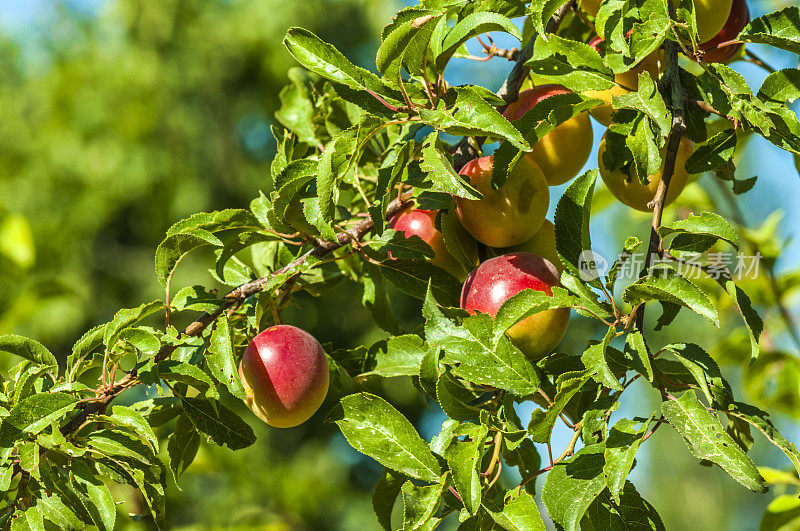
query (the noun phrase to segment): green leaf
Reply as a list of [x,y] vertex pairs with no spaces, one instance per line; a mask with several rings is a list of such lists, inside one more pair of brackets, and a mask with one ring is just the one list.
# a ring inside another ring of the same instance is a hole
[[439,482],[441,474],[441,467],[425,443],[408,420],[390,404],[378,396],[366,393],[358,393],[341,398],[340,407],[333,415],[333,419],[353,448],[371,457],[386,467],[412,477],[431,482]]
[[793,102],[800,96],[800,71],[796,68],[789,68],[770,73],[762,84],[757,96],[761,99],[771,101],[776,103]]
[[157,336],[149,329],[145,327],[134,327],[128,328],[121,331],[118,336],[118,340],[123,341],[131,348],[135,350],[137,354],[137,361],[141,362],[155,357],[161,346],[161,342]]
[[553,298],[544,292],[531,289],[524,289],[506,300],[499,308],[494,318],[494,332],[495,338],[498,338],[516,323],[529,316],[540,312],[550,308]]
[[558,391],[553,399],[553,404],[544,412],[541,410],[534,410],[528,429],[534,442],[545,443],[550,441],[553,429],[561,413],[570,401],[581,389],[589,380],[591,376],[586,372],[571,376],[575,373],[566,373],[562,375],[563,381],[560,383]]
[[475,399],[476,395],[464,387],[453,377],[449,371],[446,371],[440,375],[436,385],[436,398],[445,414],[452,419],[463,421],[477,420],[479,413],[476,408],[470,406],[469,403]]
[[558,203],[555,214],[555,227],[556,247],[561,261],[573,276],[581,278],[582,268],[581,256],[586,251],[591,251],[591,239],[589,225],[592,198],[598,174],[598,170],[590,170],[573,181],[564,193]]
[[210,398],[186,397],[180,396],[184,409],[197,430],[207,435],[217,445],[225,445],[234,450],[242,449],[251,445],[255,442],[256,438],[252,428],[236,414],[218,401]]
[[380,262],[380,269],[384,276],[400,291],[415,298],[424,299],[429,283],[436,299],[447,305],[454,306],[458,303],[458,298],[461,288],[460,283],[453,277],[437,266],[425,261],[397,259],[391,259]]
[[118,405],[112,406],[112,416],[103,418],[112,424],[129,428],[150,444],[154,452],[158,453],[158,439],[149,423],[140,413],[130,407]]
[[776,446],[789,458],[798,474],[800,474],[800,452],[794,443],[790,442],[783,437],[774,426],[770,418],[769,414],[751,405],[738,402],[721,411],[731,417],[740,419],[750,424],[761,432],[770,442]]
[[506,501],[504,506],[500,510],[496,511],[486,508],[494,521],[504,529],[511,531],[545,531],[545,526],[537,506],[534,498],[527,491],[521,491],[519,495]]
[[[382,34],[381,44],[378,50],[376,58],[376,67],[380,73],[387,75],[387,71],[395,72],[399,75],[400,64],[405,52],[417,33],[422,32],[432,32],[438,18],[424,19],[425,15],[435,15],[433,11],[418,7],[410,7],[397,12],[391,23],[384,27]],[[421,20],[427,20],[424,25],[419,24]],[[398,77],[394,75],[392,79]]]
[[619,502],[613,500],[607,490],[601,493],[587,510],[585,518],[591,523],[593,529],[612,531],[627,531],[633,529],[642,530],[665,531],[665,527],[656,509],[649,503],[643,499],[631,481],[626,481]]
[[727,242],[737,249],[739,248],[739,237],[734,228],[720,215],[709,212],[701,212],[700,216],[691,213],[687,219],[679,220],[667,225],[662,225],[658,232],[663,237],[673,234],[678,235],[673,241],[669,248],[685,249],[690,240],[682,236],[718,239]]
[[633,306],[637,306],[651,300],[664,301],[684,306],[709,319],[715,326],[719,326],[719,316],[716,308],[713,303],[703,291],[690,281],[666,265],[655,265],[650,271],[649,275],[636,281],[625,289],[622,296],[623,300]]
[[426,320],[426,338],[429,344],[443,348],[445,364],[458,364],[453,373],[471,382],[495,386],[520,396],[525,396],[536,392],[540,382],[534,366],[519,350],[515,348],[505,334],[495,339],[492,320],[488,315],[478,314],[464,320],[462,328],[447,318],[437,306],[430,292],[423,306],[423,315]]
[[181,415],[176,424],[175,429],[168,439],[167,450],[170,462],[170,467],[176,480],[182,475],[194,459],[201,441],[200,435],[195,428],[193,423],[187,415]]
[[635,368],[651,382],[653,382],[654,376],[649,353],[643,336],[641,332],[637,330],[626,336],[626,345],[625,354],[633,361],[632,366]]
[[606,487],[606,481],[603,472],[604,460],[603,456],[604,444],[595,444],[580,449],[572,458],[555,464],[547,477],[542,493],[542,499],[551,518],[566,531],[576,531],[580,529],[580,521],[584,514],[592,503]]
[[609,433],[604,453],[605,464],[603,468],[607,486],[612,498],[617,504],[621,503],[620,498],[628,476],[633,466],[635,456],[653,417],[644,422],[633,420],[621,419],[614,424]]
[[70,479],[73,491],[76,495],[96,526],[102,530],[111,531],[115,528],[116,510],[113,497],[107,486],[95,476],[84,462],[76,461],[70,465]]
[[717,464],[739,483],[755,492],[766,492],[767,488],[763,478],[752,461],[739,446],[725,431],[718,418],[707,410],[692,391],[687,391],[679,398],[666,401],[662,405],[662,414],[684,439],[690,451],[696,458],[708,460]]
[[613,71],[605,65],[599,53],[587,44],[553,35],[548,40],[542,39],[536,39],[532,58],[525,63],[530,69],[533,74],[547,79],[554,83],[558,83],[575,92],[584,92],[590,90],[605,90],[616,86]]
[[208,349],[204,358],[213,376],[221,383],[225,385],[232,395],[242,400],[247,397],[240,381],[234,355],[233,345],[230,328],[226,315],[223,313],[217,320],[208,345]]
[[372,506],[381,527],[386,531],[392,531],[391,522],[391,516],[394,505],[403,485],[406,481],[407,477],[404,475],[387,468],[375,486],[372,496]]
[[743,316],[750,340],[751,346],[751,363],[756,360],[760,351],[759,340],[764,327],[763,321],[752,305],[751,298],[730,279],[720,279],[720,283],[723,284],[726,291]]
[[373,346],[370,350],[376,363],[370,371],[364,371],[364,374],[373,374],[388,378],[398,376],[415,376],[419,374],[421,364],[426,352],[422,339],[416,335],[411,334],[407,335],[394,336]]
[[607,360],[609,344],[616,337],[616,329],[612,325],[608,330],[602,341],[591,341],[589,345],[580,358],[586,368],[591,370],[593,379],[602,385],[606,387],[620,391],[625,389],[619,381],[619,377],[610,368]]
[[122,309],[117,312],[111,322],[106,325],[103,332],[103,343],[110,348],[113,347],[117,340],[121,331],[137,323],[156,312],[164,309],[164,303],[160,301],[151,301],[153,302],[143,304],[138,307],[129,309]]
[[767,14],[751,21],[738,36],[738,40],[745,42],[759,43],[766,44],[789,51],[793,53],[800,54],[800,17],[800,9],[796,6],[791,6],[778,11]]
[[662,136],[666,137],[671,128],[671,116],[667,109],[666,105],[655,83],[647,71],[642,71],[638,77],[638,89],[637,91],[612,97],[612,104],[614,109],[627,108],[637,110],[645,114],[658,128]]
[[716,169],[732,160],[737,144],[737,138],[735,129],[726,129],[708,140],[706,144],[699,146],[690,156],[686,162],[686,170],[693,174],[698,174]]
[[433,184],[431,190],[471,199],[481,199],[482,195],[467,181],[456,172],[450,159],[445,153],[439,144],[439,133],[435,130],[427,137],[422,152],[424,157],[419,167],[427,173]]
[[0,448],[10,448],[15,440],[23,433],[36,434],[51,424],[52,420],[60,420],[62,416],[72,410],[79,399],[66,393],[39,393],[30,396],[20,401],[11,409],[10,414],[0,420]]
[[506,32],[521,41],[522,36],[516,25],[506,17],[498,13],[488,12],[474,12],[461,20],[450,30],[441,46],[442,50],[435,59],[437,68],[441,71],[459,47],[471,38],[490,31],[499,31]]
[[325,78],[348,87],[356,91],[364,91],[368,89],[379,94],[391,104],[397,106],[401,105],[402,96],[390,89],[374,74],[364,69],[355,66],[340,52],[333,46],[323,41],[313,33],[303,28],[293,27],[288,30],[284,39],[284,44],[292,55],[307,69]]
[[59,528],[63,530],[74,531],[84,529],[84,525],[73,511],[65,505],[61,498],[56,495],[46,495],[36,500],[36,506],[40,511],[45,519],[55,524]]
[[665,346],[662,350],[670,353],[676,357],[692,376],[710,403],[714,402],[724,407],[731,403],[733,399],[729,384],[723,378],[718,364],[703,348],[696,344],[673,344]]
[[[463,424],[456,432],[456,437],[450,443],[444,451],[444,456],[451,471],[455,487],[462,499],[464,506],[469,513],[475,515],[480,506],[482,489],[480,480],[479,469],[484,451],[484,443],[489,429],[484,425]],[[466,436],[466,440],[462,441],[457,437]]]
[[436,511],[440,503],[441,496],[445,485],[444,483],[439,483],[428,486],[415,486],[411,481],[407,481],[402,485],[403,513],[403,530],[413,530],[420,529],[425,523],[429,521]]
[[7,334],[0,336],[0,353],[6,353],[15,355],[41,365],[48,365],[57,366],[57,361],[54,355],[43,345],[37,341],[20,336],[11,334]]

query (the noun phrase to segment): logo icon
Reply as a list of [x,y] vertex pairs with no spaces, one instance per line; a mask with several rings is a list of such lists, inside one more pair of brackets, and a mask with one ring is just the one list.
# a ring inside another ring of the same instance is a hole
[[596,280],[608,270],[608,261],[604,257],[589,250],[585,250],[580,255],[578,261],[579,276],[584,281],[588,282]]

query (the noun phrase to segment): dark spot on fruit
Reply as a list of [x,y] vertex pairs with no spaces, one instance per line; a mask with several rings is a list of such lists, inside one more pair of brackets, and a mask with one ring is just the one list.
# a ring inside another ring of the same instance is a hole
[[526,179],[521,184],[518,194],[517,207],[520,213],[525,214],[530,210],[532,204],[532,200],[535,190],[530,181]]

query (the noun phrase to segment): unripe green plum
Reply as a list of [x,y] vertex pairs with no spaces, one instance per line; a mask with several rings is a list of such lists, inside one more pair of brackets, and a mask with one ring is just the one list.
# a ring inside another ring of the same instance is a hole
[[431,263],[440,267],[462,281],[466,275],[466,271],[448,251],[445,244],[442,233],[435,227],[436,211],[417,209],[411,209],[402,212],[395,216],[390,223],[390,228],[403,232],[406,238],[416,235],[428,244],[434,251],[434,258],[430,259]]
[[695,11],[699,41],[701,43],[706,42],[714,38],[724,27],[728,19],[731,12],[733,0],[693,0]]
[[[645,212],[651,211],[649,204],[654,199],[663,171],[663,166],[654,174],[649,176],[647,185],[641,183],[637,176],[625,173],[621,170],[609,170],[604,163],[604,155],[606,147],[605,135],[601,141],[598,154],[600,175],[612,194],[621,202],[632,208]],[[690,179],[690,175],[685,168],[685,163],[693,151],[693,143],[684,136],[681,140],[676,160],[674,173],[672,177],[665,202],[665,206],[671,204],[681,193]],[[662,161],[666,153],[666,147],[661,150]]]
[[[471,273],[464,284],[461,295],[461,307],[470,313],[481,312],[494,316],[505,301],[521,291],[528,288],[543,292],[551,296],[553,287],[560,285],[558,273],[554,265],[547,260],[537,255],[529,253],[510,253],[486,261]],[[559,308],[546,310],[528,317],[517,323],[507,330],[507,334],[515,346],[531,360],[537,360],[551,353],[560,342],[566,331],[570,316],[570,308]]]
[[247,347],[239,366],[239,376],[247,395],[246,404],[260,419],[272,426],[280,428],[294,427],[306,421],[319,409],[325,398],[329,384],[328,366],[325,354],[319,342],[308,332],[290,325],[275,325],[256,335]]
[[[584,112],[571,118],[558,126],[538,141],[526,156],[539,166],[550,186],[556,186],[567,182],[577,176],[591,154],[593,133],[588,114]],[[503,115],[512,122],[521,118],[538,103],[553,95],[566,94],[571,92],[560,85],[555,84],[539,85],[520,93],[517,100],[508,105]]]
[[488,156],[472,160],[463,167],[460,174],[467,178],[476,189],[484,195],[483,199],[473,200],[456,197],[456,213],[463,227],[477,240],[491,247],[506,247],[522,243],[534,235],[539,229],[544,221],[549,205],[549,189],[548,184],[540,168],[524,156],[509,174],[506,183],[498,190],[492,189],[493,156]]
[[560,274],[564,269],[557,252],[555,237],[555,227],[553,223],[546,219],[538,232],[531,238],[522,244],[502,250],[502,254],[517,252],[529,253],[539,255],[552,263]]

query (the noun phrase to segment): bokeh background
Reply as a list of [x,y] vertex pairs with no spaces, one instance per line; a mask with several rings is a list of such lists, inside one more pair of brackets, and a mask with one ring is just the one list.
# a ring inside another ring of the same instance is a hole
[[[246,206],[259,190],[269,191],[269,164],[275,145],[268,129],[292,60],[281,44],[285,30],[292,24],[309,28],[364,68],[373,68],[381,28],[405,2],[382,0],[0,0],[0,334],[12,332],[34,337],[63,355],[88,326],[108,320],[117,309],[164,296],[152,270],[154,250],[169,225],[197,211]],[[238,453],[207,445],[168,497],[168,519],[171,529],[376,529],[369,496],[381,467],[352,450],[334,426],[322,423],[320,414],[304,426],[288,430],[269,430],[249,415],[259,437],[257,444]],[[772,497],[749,494],[717,470],[698,466],[675,433],[663,428],[640,452],[633,480],[663,516],[668,529],[755,529]],[[763,277],[750,282],[768,324],[765,340],[772,362],[748,369],[741,353],[742,330],[734,312],[728,311],[719,331],[692,319],[679,319],[677,329],[658,341],[694,341],[710,347],[725,340],[715,354],[740,395],[781,412],[776,422],[790,440],[800,441],[800,352],[779,315],[766,308],[774,296]],[[755,138],[738,155],[739,178],[760,176],[754,189],[739,199],[745,222],[753,229],[768,225],[752,237],[781,252],[774,268],[785,304],[793,319],[800,320],[795,286],[800,276],[800,242],[791,239],[800,230],[800,178],[791,155]],[[320,299],[304,297],[284,317],[338,347],[353,347],[382,337],[360,305],[360,287],[344,282]],[[593,228],[597,252],[613,258],[629,233],[647,239],[647,217],[613,205],[599,189]],[[408,380],[395,380],[386,384],[384,393],[413,420],[427,439],[437,433],[444,415],[422,403]],[[486,64],[456,59],[446,73],[451,84],[476,83],[497,90],[511,67],[496,58]],[[687,205],[712,208],[724,203],[713,177],[705,175],[687,191]],[[182,265],[176,282],[213,284],[202,252]],[[580,352],[584,341],[603,332],[576,317],[562,346],[566,352]],[[658,398],[634,385],[628,406],[614,416],[647,415]],[[776,68],[797,67],[797,56],[754,46],[755,51]],[[776,452],[759,441],[754,454],[759,463],[782,469],[789,464]],[[767,73],[748,62],[733,65],[756,89]],[[792,0],[748,0],[753,16],[788,5]],[[397,311],[413,314],[414,302],[400,300]],[[518,44],[498,37],[499,47]],[[552,207],[564,187],[553,190]],[[603,131],[595,124],[595,145]],[[513,470],[502,481],[515,481]],[[586,166],[597,167],[596,155]]]

